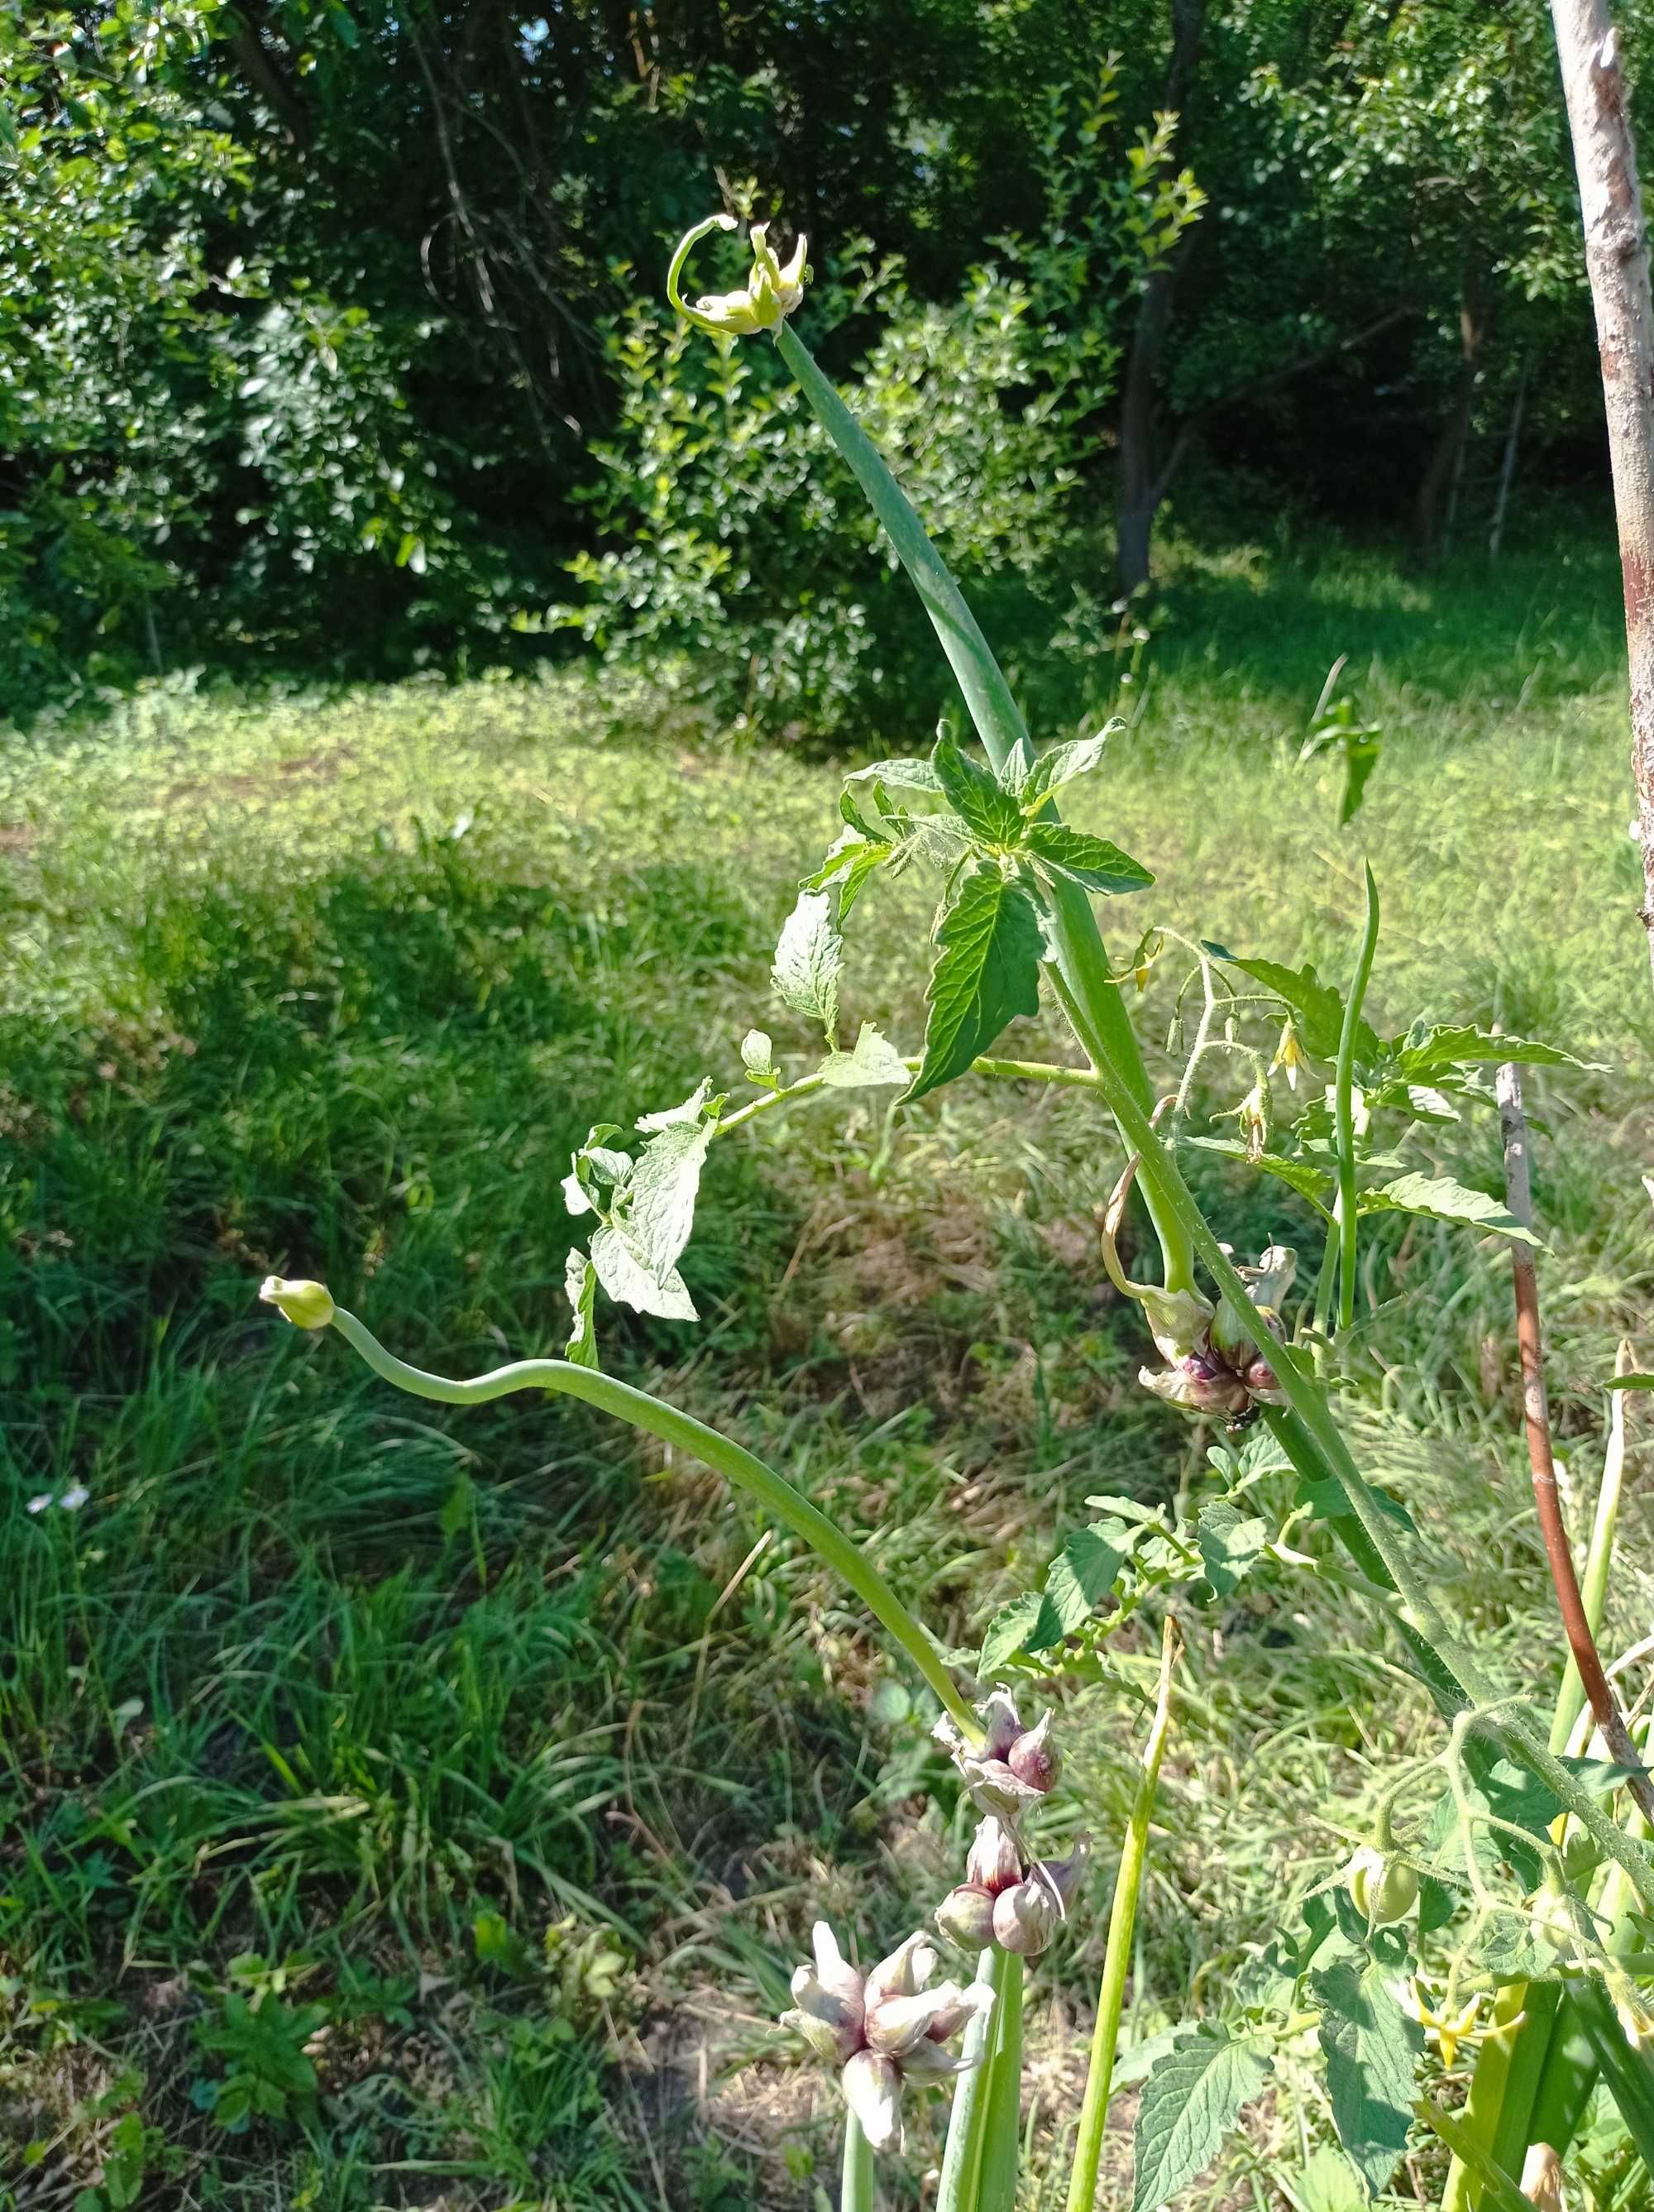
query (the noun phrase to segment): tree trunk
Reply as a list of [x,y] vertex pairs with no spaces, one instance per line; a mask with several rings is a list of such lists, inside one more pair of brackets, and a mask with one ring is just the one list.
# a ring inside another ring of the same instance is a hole
[[1654,960],[1654,305],[1651,301],[1649,247],[1617,38],[1606,0],[1552,0],[1552,9],[1580,192],[1586,258],[1597,329],[1622,570],[1628,647],[1632,752],[1647,896],[1642,912]]
[[1444,533],[1437,520],[1442,491],[1454,482],[1462,465],[1474,419],[1475,395],[1481,374],[1481,359],[1487,336],[1487,316],[1481,302],[1481,288],[1475,274],[1468,270],[1463,286],[1460,319],[1461,368],[1453,404],[1438,437],[1415,497],[1414,523],[1415,548],[1420,562],[1427,566],[1441,549]]
[[1490,565],[1499,558],[1516,472],[1529,372],[1525,362],[1520,373],[1506,435],[1488,542],[1488,556]]
[[[1153,524],[1166,490],[1166,478],[1157,456],[1159,373],[1170,328],[1175,291],[1184,247],[1178,246],[1168,264],[1156,270],[1147,280],[1131,343],[1122,392],[1118,433],[1116,590],[1124,598],[1149,580]],[[1178,115],[1177,150],[1181,150],[1184,112],[1197,65],[1206,0],[1172,0],[1173,42],[1162,106]]]

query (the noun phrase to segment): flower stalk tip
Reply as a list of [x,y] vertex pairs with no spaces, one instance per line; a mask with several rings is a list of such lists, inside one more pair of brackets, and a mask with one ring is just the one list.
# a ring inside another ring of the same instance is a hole
[[312,1332],[327,1328],[334,1319],[335,1304],[324,1285],[305,1279],[289,1280],[271,1274],[264,1279],[258,1294],[261,1300],[275,1305],[291,1323]]
[[738,337],[776,329],[801,303],[809,275],[807,240],[801,233],[786,263],[782,263],[768,243],[768,223],[754,223],[748,234],[754,264],[745,286],[722,294],[701,295],[691,304],[685,301],[680,288],[682,271],[694,246],[714,230],[733,231],[739,228],[736,218],[724,213],[709,217],[684,234],[674,253],[667,278],[668,298],[674,309],[695,327],[713,337]]

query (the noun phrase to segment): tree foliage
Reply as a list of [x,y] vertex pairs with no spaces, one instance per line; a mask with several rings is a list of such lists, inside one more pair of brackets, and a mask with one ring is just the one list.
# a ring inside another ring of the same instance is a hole
[[860,374],[863,408],[957,565],[1040,584],[1110,483],[1125,372],[1148,287],[1170,304],[1143,418],[1166,475],[1235,451],[1290,495],[1371,501],[1374,450],[1438,540],[1475,433],[1499,431],[1518,381],[1530,392],[1529,434],[1564,448],[1598,437],[1572,193],[1542,0],[1199,6],[1197,57],[1167,113],[1170,0],[977,6],[962,0],[882,0],[638,11],[581,0],[530,15],[490,0],[95,0],[0,15],[0,150],[9,229],[0,277],[0,703],[12,711],[173,661],[252,659],[369,669],[597,646],[748,672],[717,702],[766,720],[845,728],[928,703],[882,563],[774,362],[731,362],[675,330],[657,303],[667,244],[720,203],[812,239],[811,328],[836,376]]

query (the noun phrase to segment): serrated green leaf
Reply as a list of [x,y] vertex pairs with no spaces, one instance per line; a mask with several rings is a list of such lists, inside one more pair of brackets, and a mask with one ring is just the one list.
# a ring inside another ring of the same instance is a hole
[[1413,1173],[1359,1194],[1357,1206],[1358,1215],[1397,1211],[1466,1225],[1510,1237],[1543,1250],[1542,1241],[1491,1195],[1461,1184],[1454,1179]]
[[612,1301],[664,1319],[693,1320],[699,1317],[684,1282],[674,1266],[658,1279],[615,1230],[603,1224],[594,1231],[591,1245],[591,1260],[603,1289]]
[[692,1124],[662,1115],[648,1118],[660,1125],[636,1159],[615,1223],[629,1249],[660,1282],[671,1273],[690,1237],[701,1170],[717,1124],[708,1118]]
[[772,971],[772,983],[779,996],[792,1010],[820,1022],[830,1040],[838,1013],[838,984],[843,954],[843,940],[833,921],[830,899],[823,890],[803,890],[780,933]]
[[1203,2027],[1178,2036],[1171,2050],[1151,2071],[1142,2091],[1134,2133],[1135,2157],[1133,2212],[1160,2212],[1212,2163],[1240,2112],[1265,2087],[1270,2063],[1252,2042],[1234,2039],[1224,2027]]
[[1417,1082],[1457,1067],[1513,1062],[1525,1065],[1563,1066],[1584,1070],[1593,1066],[1560,1048],[1516,1036],[1483,1032],[1473,1024],[1427,1028],[1417,1023],[1403,1038],[1392,1041],[1397,1071],[1405,1079]]
[[1000,1607],[995,1613],[984,1637],[979,1659],[979,1671],[985,1677],[991,1675],[1009,1660],[1027,1650],[1029,1638],[1038,1632],[1045,1603],[1042,1594],[1027,1591]]
[[678,1106],[653,1112],[639,1117],[634,1125],[638,1131],[647,1133],[661,1132],[680,1125],[694,1126],[700,1124],[711,1092],[711,1078],[703,1079],[694,1093]]
[[1243,1162],[1281,1181],[1310,1201],[1326,1218],[1331,1218],[1328,1202],[1334,1190],[1334,1178],[1307,1161],[1266,1152],[1254,1157],[1245,1144],[1232,1139],[1188,1136],[1180,1141],[1191,1146]]
[[1011,1020],[1038,1013],[1039,963],[1044,945],[1038,921],[1030,900],[991,863],[980,863],[964,878],[936,932],[937,956],[927,990],[929,1011],[923,1066],[906,1095],[912,1102],[963,1073],[978,1055],[987,1051]]
[[1048,1573],[1045,1594],[1064,1637],[1075,1632],[1089,1620],[1105,1597],[1112,1591],[1133,1540],[1133,1531],[1119,1522],[1094,1523],[1070,1534]]
[[1021,841],[1025,827],[1021,806],[1012,793],[1002,787],[991,771],[966,756],[952,736],[945,733],[939,738],[931,757],[938,784],[955,814],[976,838],[991,846],[1014,846]]
[[863,846],[854,854],[839,878],[840,923],[847,918],[867,883],[886,863],[898,861],[901,849],[892,844],[869,844]]
[[1073,829],[1065,823],[1036,822],[1027,830],[1027,848],[1050,869],[1093,892],[1123,895],[1148,888],[1155,879],[1151,872],[1110,842]]
[[851,1052],[833,1051],[827,1056],[817,1071],[826,1086],[846,1089],[906,1085],[912,1073],[899,1049],[873,1024],[863,1022]]
[[1074,779],[1094,771],[1102,762],[1110,738],[1126,726],[1123,720],[1117,719],[1092,737],[1067,741],[1039,755],[1015,789],[1024,811],[1032,816],[1047,796]]
[[[1318,1060],[1336,1060],[1343,1019],[1343,1000],[1338,991],[1320,981],[1312,963],[1295,969],[1273,961],[1245,958],[1214,942],[1203,939],[1203,949],[1215,957],[1242,970],[1293,1007],[1300,1018],[1299,1027],[1305,1049]],[[1379,1057],[1382,1048],[1375,1033],[1363,1018],[1356,1026],[1356,1057],[1367,1062]]]
[[938,793],[942,789],[936,769],[931,762],[920,758],[902,757],[882,760],[851,772],[845,778],[846,783],[878,782],[894,787]]
[[1413,2114],[1415,2063],[1424,2045],[1421,2028],[1403,2011],[1389,1985],[1390,1971],[1375,1960],[1363,1966],[1352,1959],[1311,1973],[1310,1988],[1323,2008],[1318,2038],[1324,2058],[1334,2121],[1343,2148],[1372,2197],[1384,2190],[1405,2148]]
[[566,1261],[565,1289],[572,1313],[571,1330],[564,1357],[573,1364],[594,1369],[599,1365],[595,1329],[595,1300],[597,1280],[596,1269],[585,1254],[577,1248],[570,1251]]
[[1265,1518],[1245,1516],[1227,1500],[1213,1500],[1203,1507],[1197,1520],[1196,1538],[1208,1582],[1218,1598],[1230,1595],[1263,1553],[1269,1540],[1269,1523]]
[[[1342,1485],[1333,1477],[1300,1479],[1296,1492],[1296,1503],[1307,1507],[1318,1518],[1354,1517],[1354,1509]],[[1415,1532],[1415,1524],[1406,1505],[1370,1483],[1366,1493],[1378,1510],[1410,1532]]]

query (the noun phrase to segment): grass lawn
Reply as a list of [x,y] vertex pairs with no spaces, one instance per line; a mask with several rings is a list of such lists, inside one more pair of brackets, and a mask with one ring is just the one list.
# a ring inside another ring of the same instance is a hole
[[[153,695],[90,728],[0,747],[0,2204],[33,2207],[804,2208],[827,2200],[837,2112],[768,2027],[818,1912],[886,1948],[945,1885],[966,1824],[910,1686],[813,1559],[707,1474],[560,1401],[454,1412],[403,1399],[254,1302],[263,1273],[321,1275],[403,1356],[456,1373],[561,1346],[566,1160],[591,1124],[676,1103],[705,1074],[738,1090],[740,1037],[755,1022],[802,1067],[809,1040],[768,996],[768,957],[796,881],[837,825],[831,763],[688,744],[645,695],[632,721],[576,678],[275,701]],[[1575,1510],[1589,1499],[1616,1338],[1648,1359],[1653,1013],[1630,810],[1613,560],[1574,544],[1421,585],[1354,554],[1189,559],[1135,730],[1071,811],[1155,868],[1156,888],[1106,921],[1118,945],[1150,921],[1347,975],[1366,854],[1385,898],[1373,1018],[1496,1020],[1603,1066],[1531,1083],[1554,1412]],[[1211,1441],[1136,1386],[1147,1338],[1101,1276],[1092,1216],[1120,1167],[1113,1135],[1085,1095],[962,1085],[905,1114],[875,1091],[813,1100],[715,1146],[686,1271],[700,1327],[602,1315],[605,1361],[731,1430],[866,1534],[887,1574],[960,1643],[1039,1571],[1091,1493],[1197,1495]],[[1314,1573],[1268,1569],[1188,1623],[1191,1650],[1130,2005],[1136,2037],[1200,2008],[1356,1832],[1373,1768],[1431,1723],[1361,1609]],[[1372,1469],[1405,1498],[1487,1661],[1543,1697],[1559,1669],[1524,1477],[1503,1248],[1421,1221],[1376,1238],[1357,1419]],[[1069,1691],[1070,1774],[1099,1842],[1088,1901],[1033,1985],[1033,2138],[1048,2145],[1077,2078],[1138,1714],[1117,1686]],[[857,917],[845,1011],[918,1045],[930,885],[911,876]],[[1318,2095],[1287,2075],[1205,2199],[1339,2212],[1303,2197],[1305,2159],[1330,2135]],[[1364,812],[1340,834],[1334,769],[1295,760],[1322,676],[1343,652],[1346,686],[1386,738]],[[1215,1162],[1205,1176],[1238,1249],[1280,1231],[1318,1256],[1298,1200]],[[1605,1641],[1617,1650],[1648,1626],[1654,1551],[1635,1503]],[[1497,1133],[1487,1118],[1443,1127],[1430,1157],[1493,1189]],[[1138,1006],[1157,1071],[1177,1066],[1175,948]],[[890,2201],[918,2204],[936,2113],[918,2116]],[[1067,1056],[1051,1022],[1014,1031],[1008,1050]]]

